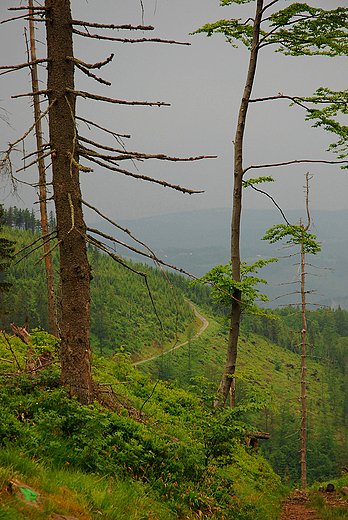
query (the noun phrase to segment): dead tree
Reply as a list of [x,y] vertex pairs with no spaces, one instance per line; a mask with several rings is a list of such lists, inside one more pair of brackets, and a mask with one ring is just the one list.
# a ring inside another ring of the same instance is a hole
[[[101,62],[94,64],[85,63],[75,57],[73,50],[73,34],[88,38],[103,39],[125,43],[137,43],[149,41],[176,44],[181,42],[151,38],[132,39],[92,34],[87,28],[99,29],[154,30],[151,26],[100,24],[71,19],[70,0],[46,0],[44,6],[32,7],[30,11],[28,6],[15,8],[27,12],[30,20],[44,22],[46,29],[47,57],[25,64],[2,67],[8,71],[17,70],[38,62],[47,64],[47,87],[43,90],[21,95],[39,96],[41,101],[48,98],[48,107],[36,120],[34,125],[4,153],[0,168],[7,168],[12,175],[10,155],[16,144],[22,140],[47,113],[49,118],[49,148],[47,153],[52,159],[52,182],[57,224],[56,235],[60,253],[61,319],[60,323],[62,383],[70,388],[70,394],[84,404],[90,404],[94,398],[91,375],[91,353],[89,332],[90,314],[90,291],[91,269],[87,258],[86,241],[90,242],[106,252],[117,261],[127,267],[126,263],[109,250],[104,244],[87,234],[82,208],[83,202],[80,186],[79,176],[81,171],[94,171],[80,163],[80,157],[114,172],[155,183],[189,194],[199,192],[126,170],[118,165],[122,161],[141,161],[149,159],[176,161],[191,161],[201,159],[206,156],[184,158],[170,157],[163,154],[153,155],[127,151],[124,147],[112,148],[88,139],[78,133],[76,121],[80,119],[76,114],[76,99],[80,97],[115,104],[160,106],[169,104],[164,102],[128,101],[98,95],[75,89],[74,68],[78,68],[89,77],[103,84],[110,85],[108,81],[95,75],[92,70],[99,69],[112,61],[113,55]],[[115,132],[107,129],[92,121],[87,122],[115,136]],[[150,256],[158,261],[154,254],[148,249]],[[82,31],[75,27],[84,27]],[[46,234],[45,241],[50,238]]]
[[[39,95],[34,93],[39,90],[38,73],[37,68],[36,55],[33,0],[29,0],[29,25],[30,47],[31,74],[33,95],[34,114],[36,141],[38,157],[39,184],[38,182],[42,234],[47,235],[49,231],[48,227],[47,208],[47,192],[46,185],[45,162],[43,157],[44,151],[42,137],[42,126],[40,117],[41,113]],[[53,335],[59,338],[56,315],[55,291],[52,258],[50,251],[50,241],[48,240],[43,243],[45,258],[45,263],[48,305],[49,332]]]

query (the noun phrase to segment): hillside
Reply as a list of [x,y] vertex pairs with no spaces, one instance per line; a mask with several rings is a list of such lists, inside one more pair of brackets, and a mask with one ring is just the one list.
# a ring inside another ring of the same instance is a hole
[[[94,278],[91,285],[92,298],[91,311],[91,339],[94,353],[106,359],[125,354],[134,362],[157,356],[155,360],[137,366],[142,374],[151,376],[152,381],[163,380],[187,390],[192,389],[200,380],[190,378],[206,378],[208,383],[218,383],[224,366],[227,330],[224,320],[228,310],[212,305],[209,288],[200,286],[189,288],[186,279],[168,272],[169,283],[161,271],[139,264],[130,264],[133,268],[147,273],[156,311],[153,307],[142,278],[91,248],[89,252]],[[243,316],[239,347],[237,397],[240,403],[253,392],[263,392],[271,400],[259,414],[246,413],[245,420],[260,430],[270,432],[270,440],[261,442],[261,450],[284,481],[290,483],[298,482],[299,476],[298,450],[299,424],[299,370],[300,362],[295,331],[301,329],[298,315],[290,309],[276,311],[280,319],[276,321],[259,317]],[[312,482],[338,476],[341,466],[348,466],[348,445],[345,433],[346,426],[348,346],[348,313],[340,309],[335,311],[319,309],[308,313],[309,354],[308,365],[308,405],[309,409],[308,430],[308,481]],[[31,328],[45,328],[47,323],[43,264],[33,265],[41,257],[38,250],[11,269],[9,277],[15,286],[6,303],[15,309],[6,316],[0,316],[2,330],[12,321],[22,326],[28,313]],[[30,232],[5,229],[6,236],[16,240],[18,250],[34,238]],[[202,324],[194,315],[185,298],[192,301],[209,322],[209,326],[198,339],[193,339]],[[186,342],[186,345],[166,354],[172,347]],[[175,300],[178,308],[177,320]]]

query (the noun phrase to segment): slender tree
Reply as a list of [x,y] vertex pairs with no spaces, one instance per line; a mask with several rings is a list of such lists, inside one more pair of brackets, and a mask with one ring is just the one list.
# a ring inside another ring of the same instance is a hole
[[[30,57],[29,61],[32,63],[30,67],[31,73],[33,96],[35,131],[36,141],[38,156],[39,186],[39,194],[40,210],[42,234],[46,236],[49,234],[49,230],[47,214],[47,196],[46,181],[44,153],[44,149],[42,137],[42,131],[40,101],[40,96],[34,93],[39,90],[38,73],[36,59],[35,28],[34,21],[33,0],[29,0],[29,25],[30,47]],[[48,305],[49,330],[52,335],[59,337],[56,315],[56,304],[52,257],[50,251],[50,240],[46,240],[43,245],[45,254],[45,263]]]
[[300,332],[301,338],[301,404],[301,485],[302,489],[306,489],[307,485],[307,466],[306,462],[307,442],[307,416],[306,393],[306,336],[307,332],[306,313],[306,294],[315,292],[306,290],[305,284],[306,280],[306,266],[312,264],[307,264],[305,260],[306,252],[315,255],[322,249],[316,240],[316,236],[308,233],[311,222],[309,207],[309,172],[306,175],[306,200],[307,222],[306,227],[303,223],[301,218],[299,225],[276,225],[269,229],[263,239],[274,243],[286,238],[287,245],[296,246],[300,246],[300,276],[299,280],[300,286],[300,291],[294,291],[301,294],[301,303],[297,302],[291,305],[301,306],[301,319],[302,327]]
[[276,51],[291,56],[316,55],[334,56],[348,54],[347,21],[348,8],[342,7],[327,11],[320,8],[311,7],[305,3],[293,2],[282,10],[274,11],[275,7],[283,0],[273,0],[266,4],[263,0],[220,0],[221,6],[249,3],[255,1],[255,16],[244,21],[239,18],[225,19],[206,24],[194,33],[206,33],[208,37],[215,33],[225,34],[226,41],[236,47],[236,42],[241,42],[249,49],[249,62],[246,80],[238,114],[236,132],[234,140],[234,180],[231,231],[231,256],[232,278],[235,282],[232,295],[230,327],[225,368],[219,389],[223,397],[223,403],[227,399],[236,365],[242,298],[242,292],[238,285],[241,281],[240,232],[243,178],[251,169],[261,169],[296,163],[313,162],[334,163],[347,162],[346,160],[336,161],[297,159],[282,162],[244,166],[244,137],[248,111],[250,103],[276,99],[288,99],[307,110],[309,117],[314,114],[303,98],[297,98],[280,94],[273,96],[255,99],[251,99],[259,53],[265,47],[273,45]]

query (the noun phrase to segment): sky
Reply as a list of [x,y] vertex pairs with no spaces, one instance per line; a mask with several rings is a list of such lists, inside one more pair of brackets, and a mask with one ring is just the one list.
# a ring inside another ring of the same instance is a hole
[[[224,18],[247,18],[254,8],[254,4],[219,7],[219,0],[143,0],[144,13],[138,0],[71,0],[73,18],[92,22],[137,25],[142,23],[155,26],[155,30],[148,33],[119,31],[111,35],[122,37],[154,37],[190,42],[190,46],[150,43],[128,44],[100,41],[74,36],[74,49],[76,58],[89,63],[102,61],[113,52],[115,56],[112,62],[97,73],[112,83],[109,87],[98,83],[76,70],[76,89],[124,100],[169,101],[170,107],[126,106],[114,105],[78,98],[78,115],[121,134],[131,134],[131,138],[124,141],[127,149],[152,154],[165,154],[177,157],[189,157],[199,155],[218,155],[216,159],[182,163],[151,160],[127,166],[131,171],[204,192],[200,194],[188,195],[96,167],[94,172],[81,175],[82,192],[85,200],[113,219],[139,218],[178,212],[231,206],[233,177],[233,144],[238,110],[248,67],[248,51],[241,45],[235,50],[220,34],[207,38],[204,34],[188,35],[204,24]],[[304,121],[304,111],[283,101],[252,104],[249,109],[245,138],[245,165],[285,161],[295,159],[335,159],[333,155],[326,151],[333,137]],[[348,77],[347,58],[307,57],[287,57],[266,47],[260,54],[253,97],[275,95],[279,92],[289,95],[310,95],[320,86],[327,86],[333,90],[346,90]],[[309,170],[312,176],[310,195],[311,209],[348,209],[348,172],[335,165],[302,165],[256,171],[249,176],[272,175],[276,181],[266,188],[284,210],[304,208],[304,175]],[[28,98],[11,99],[11,95],[29,92],[31,88],[28,70],[24,70],[0,76],[0,115],[6,116],[9,124],[0,119],[0,150],[6,150],[8,143],[20,138],[33,121],[33,112]],[[26,62],[24,30],[26,22],[20,20],[0,25],[1,66]],[[22,183],[16,198],[11,195],[8,181],[1,179],[0,199],[7,206],[31,207],[37,196],[33,189]],[[247,189],[242,203],[245,208],[268,209],[272,207],[270,200]],[[85,137],[114,146],[118,143],[111,137],[80,124],[78,132]],[[26,3],[0,0],[0,20],[19,14],[7,11],[9,7]],[[342,0],[314,0],[313,6],[331,9],[343,4]],[[45,57],[43,23],[37,32],[37,56]],[[25,182],[35,182],[37,178],[36,166],[17,174]],[[13,158],[14,170],[23,166],[22,148]],[[33,142],[30,137],[25,140],[25,152],[33,151]],[[86,211],[86,221],[99,220],[91,212]],[[40,71],[43,88],[45,71],[43,66]],[[279,8],[290,4],[280,1]]]

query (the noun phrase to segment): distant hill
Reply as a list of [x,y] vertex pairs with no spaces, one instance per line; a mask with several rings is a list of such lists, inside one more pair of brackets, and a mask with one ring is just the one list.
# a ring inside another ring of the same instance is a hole
[[[229,254],[231,209],[227,208],[189,211],[139,219],[118,221],[120,225],[130,230],[132,234],[150,246],[160,258],[169,263],[180,267],[199,277],[214,266],[228,262]],[[347,230],[348,210],[333,211],[313,210],[311,230],[322,244],[322,252],[307,261],[320,267],[310,271],[320,276],[308,277],[308,288],[317,290],[322,296],[317,296],[310,301],[331,306],[335,308],[339,305],[348,310],[348,279],[346,275],[348,252]],[[244,209],[242,220],[242,259],[251,262],[259,258],[278,257],[286,256],[295,250],[281,250],[260,240],[269,227],[283,222],[280,213],[276,210],[252,210]],[[270,282],[264,291],[273,299],[284,293],[296,290],[296,285],[290,291],[275,285],[296,280],[296,268],[297,256],[284,259],[265,268],[261,274]],[[106,222],[88,224],[129,244],[129,237]],[[290,222],[296,223],[301,216],[305,217],[305,211],[294,210],[285,212]],[[117,246],[117,253],[139,261],[140,257],[121,246]],[[271,302],[272,307],[283,303],[296,302],[296,295]],[[321,269],[325,267],[335,271]],[[133,242],[133,247],[139,247]]]

